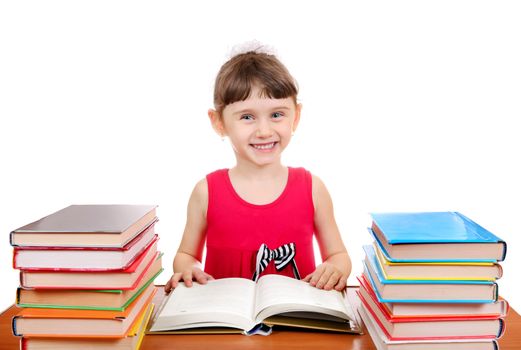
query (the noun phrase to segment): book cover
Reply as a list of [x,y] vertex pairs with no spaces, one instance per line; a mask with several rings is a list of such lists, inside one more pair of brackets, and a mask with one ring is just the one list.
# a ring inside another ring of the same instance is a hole
[[83,247],[87,246],[108,247],[122,247],[145,227],[156,220],[156,205],[72,205],[36,221],[12,231],[10,235],[10,243],[14,246],[72,246]]
[[[430,253],[435,254],[434,258],[439,260],[480,261],[501,261],[505,259],[507,247],[506,242],[459,212],[413,212],[411,213],[370,213],[373,220],[371,229],[372,233],[391,261],[400,261],[395,259],[409,260],[420,259],[432,259]],[[414,252],[421,252],[420,257]],[[402,258],[401,254],[405,254]]]

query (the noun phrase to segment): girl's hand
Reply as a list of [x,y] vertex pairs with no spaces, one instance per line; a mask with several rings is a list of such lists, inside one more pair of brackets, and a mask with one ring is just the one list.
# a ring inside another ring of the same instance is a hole
[[187,287],[191,287],[193,284],[193,280],[201,284],[206,284],[208,280],[213,280],[214,278],[210,275],[206,273],[199,268],[194,267],[194,268],[186,270],[183,272],[174,273],[170,280],[166,284],[164,288],[166,293],[169,293],[172,289],[176,288],[182,279]]
[[314,272],[306,276],[302,281],[309,282],[313,286],[319,289],[330,290],[334,289],[340,291],[342,291],[346,286],[348,276],[342,273],[337,267],[330,263],[324,262],[316,268]]

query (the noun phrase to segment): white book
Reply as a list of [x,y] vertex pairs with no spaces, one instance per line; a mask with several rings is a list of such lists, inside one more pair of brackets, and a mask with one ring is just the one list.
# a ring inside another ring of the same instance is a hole
[[241,278],[229,278],[213,280],[203,285],[196,283],[189,288],[182,283],[167,296],[152,324],[149,333],[170,332],[191,329],[201,333],[216,332],[222,327],[240,332],[247,332],[262,323],[270,325],[280,325],[358,333],[362,331],[349,301],[354,289],[341,292],[334,290],[328,291],[315,288],[303,281],[280,275],[264,275],[256,282]]

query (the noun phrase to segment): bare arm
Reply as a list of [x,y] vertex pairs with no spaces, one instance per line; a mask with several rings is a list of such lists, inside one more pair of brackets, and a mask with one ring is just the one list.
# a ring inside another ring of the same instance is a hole
[[312,182],[313,200],[315,207],[315,218],[316,236],[323,262],[314,272],[303,279],[309,281],[311,285],[328,290],[333,289],[341,290],[345,288],[348,277],[351,271],[351,261],[347,251],[344,245],[334,216],[333,203],[325,185],[318,177],[313,176]]
[[206,219],[206,214],[208,203],[208,191],[206,178],[197,183],[190,197],[187,210],[187,220],[182,239],[174,260],[173,265],[174,274],[165,286],[165,291],[167,292],[176,287],[182,279],[187,286],[192,286],[193,278],[200,283],[206,283],[207,280],[213,277],[203,272],[201,262],[205,241]]

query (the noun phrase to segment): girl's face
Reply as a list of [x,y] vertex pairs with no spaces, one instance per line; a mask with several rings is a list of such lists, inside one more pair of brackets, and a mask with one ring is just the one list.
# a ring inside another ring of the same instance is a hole
[[288,144],[299,122],[301,105],[295,105],[293,98],[275,99],[260,96],[260,91],[258,87],[253,87],[249,98],[243,101],[239,101],[228,105],[224,108],[221,120],[217,115],[210,112],[212,123],[217,132],[224,136],[228,136],[236,154],[238,162],[247,162],[254,165],[260,166],[272,164],[280,161],[281,154]]

